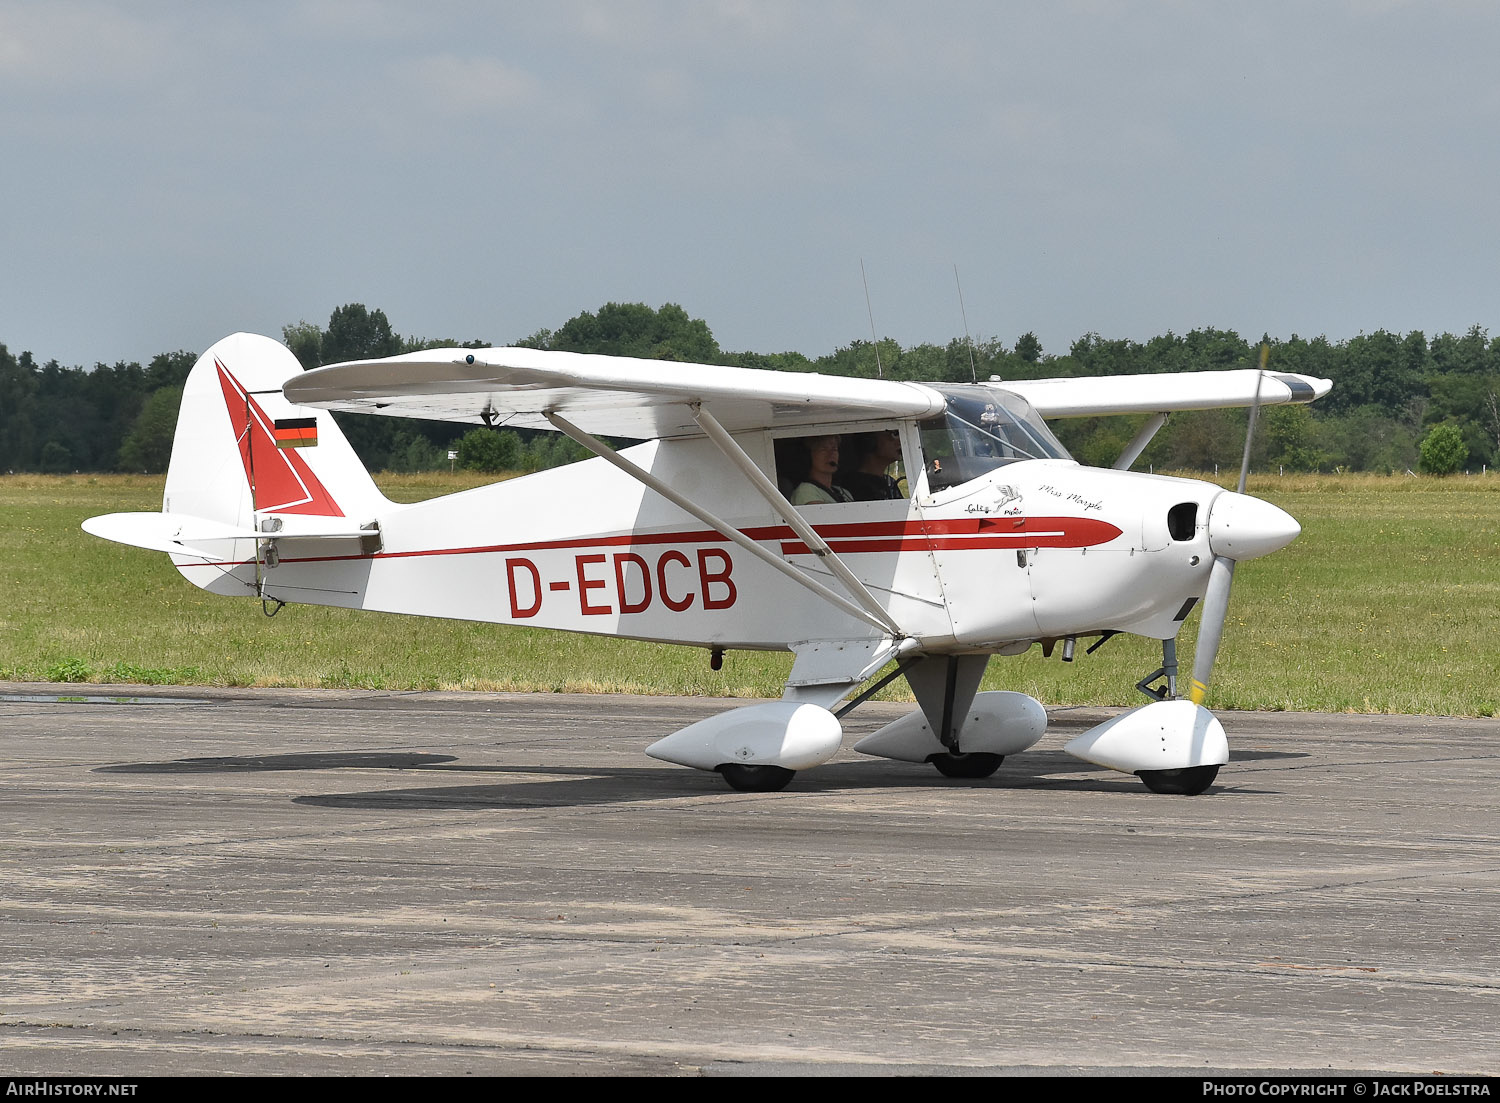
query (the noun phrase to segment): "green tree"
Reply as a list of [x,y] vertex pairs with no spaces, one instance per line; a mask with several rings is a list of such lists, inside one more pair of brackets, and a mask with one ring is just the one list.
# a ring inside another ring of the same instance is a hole
[[536,433],[526,445],[521,466],[530,472],[564,465],[588,458],[593,454],[572,439],[560,433],[542,431]]
[[[397,355],[401,350],[401,338],[394,332],[382,309],[369,310],[360,302],[337,307],[331,314],[328,326],[318,341],[318,365]],[[363,463],[372,470],[390,469],[393,465],[393,452],[398,450],[397,437],[404,427],[400,419],[335,413],[335,420]],[[298,328],[293,336],[305,345],[299,359],[311,348],[311,335]]]
[[1343,414],[1357,407],[1374,404],[1389,416],[1401,416],[1414,396],[1426,396],[1424,380],[1428,366],[1426,342],[1418,331],[1405,338],[1378,329],[1374,334],[1356,336],[1340,347],[1330,366],[1329,377],[1334,380],[1334,389],[1327,400],[1327,414]]
[[1342,418],[1323,418],[1319,420],[1321,442],[1329,451],[1329,464],[1342,466],[1355,470],[1395,474],[1415,467],[1418,462],[1418,436],[1409,425],[1400,420],[1385,416],[1378,406],[1363,406]]
[[478,349],[492,347],[493,342],[477,339],[460,342],[450,339],[440,339],[421,337],[410,336],[401,338],[400,353],[408,353],[433,349],[457,347],[461,348]]
[[1270,407],[1262,410],[1261,415],[1267,446],[1267,458],[1270,463],[1284,466],[1294,471],[1316,471],[1329,461],[1329,454],[1318,445],[1318,426],[1309,407],[1300,403]]
[[734,365],[758,369],[803,372],[809,372],[817,370],[813,362],[799,352],[792,351],[773,354],[762,354],[750,352],[737,352],[724,354],[724,359]]
[[409,429],[400,429],[394,435],[387,462],[387,469],[395,472],[408,473],[448,469],[447,448],[436,443],[420,432]]
[[303,320],[283,326],[283,342],[295,355],[305,370],[317,367],[323,363],[322,354],[323,331],[314,324]]
[[1170,368],[1157,370],[1212,370],[1252,366],[1251,361],[1254,354],[1246,341],[1233,331],[1206,328],[1190,331],[1184,339],[1184,343],[1190,367],[1183,369]]
[[0,469],[12,470],[31,466],[35,460],[36,446],[35,396],[37,388],[35,365],[29,352],[23,352],[19,358],[10,354],[4,345],[0,343]]
[[497,431],[485,428],[475,428],[466,433],[457,443],[458,463],[462,468],[489,473],[496,473],[518,470],[521,466],[523,446],[519,436],[512,430]]
[[199,357],[197,353],[179,350],[168,353],[162,353],[155,355],[145,369],[145,385],[148,391],[154,391],[163,387],[182,386]]
[[397,355],[401,350],[401,339],[393,330],[384,312],[378,309],[370,311],[363,304],[355,303],[339,307],[332,312],[327,330],[323,333],[321,343],[321,363],[327,364]]
[[1468,447],[1458,426],[1451,424],[1443,424],[1433,428],[1420,444],[1420,465],[1422,470],[1430,474],[1441,476],[1452,474],[1461,469],[1468,456]]
[[1040,341],[1033,332],[1028,331],[1017,340],[1015,347],[1015,355],[1021,360],[1027,363],[1035,363],[1041,360],[1043,348]]
[[887,378],[941,380],[945,374],[941,367],[942,353],[933,346],[920,346],[905,353],[896,341],[886,337],[877,344],[857,339],[816,360],[813,370],[823,374],[874,379],[882,374]]
[[1497,448],[1500,441],[1500,372],[1475,373],[1455,371],[1428,376],[1430,399],[1426,409],[1425,421],[1430,424],[1452,423],[1458,426],[1469,447],[1470,462],[1493,464],[1500,460]]
[[1489,341],[1487,331],[1476,323],[1462,338],[1446,333],[1433,339],[1430,350],[1433,368],[1440,373],[1454,372],[1464,374],[1476,374],[1484,372],[1488,365],[1488,351]]
[[166,470],[170,459],[183,387],[179,385],[158,389],[148,397],[120,448],[118,465],[121,470],[135,472],[160,473]]
[[1145,416],[1111,416],[1061,419],[1051,426],[1071,455],[1081,463],[1092,466],[1111,468],[1146,420]]
[[39,460],[39,465],[42,472],[47,473],[64,473],[72,469],[72,458],[69,449],[57,439],[51,439],[41,449]]
[[1141,346],[1128,339],[1106,339],[1091,331],[1072,343],[1069,354],[1072,370],[1066,374],[1079,375],[1108,375],[1129,374],[1136,370],[1137,359]]
[[[1246,420],[1245,412],[1238,410],[1208,410],[1181,413],[1170,418],[1134,466],[1138,470],[1148,465],[1158,470],[1186,470],[1210,472],[1216,468],[1238,470],[1242,459]],[[1258,436],[1257,449],[1264,447]]]
[[576,316],[554,332],[540,331],[525,342],[533,347],[565,351],[714,364],[723,355],[705,320],[691,318],[681,306],[669,302],[655,311],[642,303],[625,304],[608,303],[596,313],[585,312]]

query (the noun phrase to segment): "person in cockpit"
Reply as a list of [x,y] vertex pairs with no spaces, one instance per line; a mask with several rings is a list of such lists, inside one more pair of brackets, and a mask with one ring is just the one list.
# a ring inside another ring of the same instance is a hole
[[897,430],[891,429],[853,435],[846,438],[841,447],[841,462],[835,478],[835,484],[847,490],[855,501],[870,501],[900,499],[905,497],[896,480],[890,474],[890,469],[901,457],[900,435]]
[[804,442],[808,457],[808,464],[805,474],[796,486],[791,498],[792,505],[833,504],[854,500],[849,492],[842,487],[834,484],[834,478],[839,468],[840,454],[840,439],[836,434],[809,438]]

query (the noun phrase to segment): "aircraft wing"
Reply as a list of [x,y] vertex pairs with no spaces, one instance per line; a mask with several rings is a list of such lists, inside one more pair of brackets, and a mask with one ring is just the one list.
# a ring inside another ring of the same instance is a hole
[[692,403],[701,403],[730,432],[748,429],[929,416],[944,410],[944,396],[922,384],[520,348],[442,348],[381,359],[348,362],[312,370],[286,381],[283,394],[294,404],[345,411],[533,429],[554,429],[543,413],[555,412],[589,433],[645,439],[702,435],[690,412]]
[[1256,404],[1267,405],[1311,402],[1331,391],[1332,381],[1289,373],[1241,369],[1237,370],[1003,381],[995,385],[1026,398],[1044,419],[1245,407]]

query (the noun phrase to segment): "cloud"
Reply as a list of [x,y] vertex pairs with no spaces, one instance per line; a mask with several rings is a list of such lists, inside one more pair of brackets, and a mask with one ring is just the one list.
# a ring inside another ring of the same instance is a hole
[[42,4],[0,4],[0,79],[33,88],[64,90],[123,82],[141,85],[149,81],[167,56],[170,44],[160,28],[140,16],[104,3],[57,2]]
[[401,83],[420,97],[423,106],[451,114],[509,115],[535,106],[541,99],[542,85],[531,73],[496,58],[444,53],[427,55],[410,61],[396,61],[393,66]]

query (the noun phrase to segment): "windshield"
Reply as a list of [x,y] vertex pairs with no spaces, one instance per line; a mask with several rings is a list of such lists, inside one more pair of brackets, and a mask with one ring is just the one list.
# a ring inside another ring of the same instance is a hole
[[921,423],[922,442],[930,494],[966,482],[1003,465],[1025,459],[1071,459],[1066,450],[1024,398],[997,388],[981,385],[935,385],[946,398],[946,413]]

